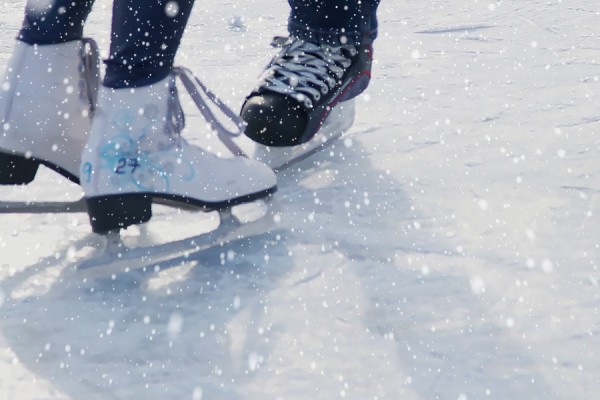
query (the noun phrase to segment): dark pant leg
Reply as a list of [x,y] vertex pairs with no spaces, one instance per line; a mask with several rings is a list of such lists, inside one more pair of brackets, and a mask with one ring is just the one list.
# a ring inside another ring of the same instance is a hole
[[83,34],[83,29],[85,21],[91,10],[94,0],[57,0],[49,2],[32,0],[28,2],[25,8],[25,15],[22,27],[17,38],[22,41],[31,45],[36,44],[42,45],[49,44],[56,44],[81,39]]
[[104,85],[113,88],[136,87],[148,85],[162,80],[170,73],[178,47],[195,0],[114,0],[113,8],[111,42],[109,58],[106,62],[106,73]]
[[291,7],[291,12],[288,24],[288,29],[291,35],[295,36],[308,41],[333,45],[348,44],[369,44],[377,37],[377,26],[376,10],[381,0],[288,0]]

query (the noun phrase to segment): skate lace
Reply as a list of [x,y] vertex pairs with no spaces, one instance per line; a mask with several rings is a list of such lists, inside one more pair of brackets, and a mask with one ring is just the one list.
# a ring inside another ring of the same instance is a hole
[[179,97],[178,91],[173,78],[169,86],[169,95],[167,105],[167,113],[165,127],[166,133],[171,136],[179,136],[179,142],[182,140],[180,135],[185,127],[185,116]]
[[86,100],[89,104],[90,115],[93,116],[97,105],[98,93],[100,84],[99,49],[97,44],[92,38],[84,38],[82,41],[81,63],[80,72],[82,76],[83,92]]
[[319,102],[323,95],[334,89],[352,63],[350,57],[357,55],[357,49],[353,46],[334,47],[330,46],[321,46],[295,38],[289,38],[275,37],[272,43],[274,47],[282,47],[282,51],[275,57],[259,79],[259,90],[261,89],[292,96],[308,109],[314,108],[314,103]]
[[[189,69],[182,67],[174,67],[171,75],[180,79],[196,106],[207,122],[212,130],[216,131],[218,137],[234,155],[245,155],[230,138],[240,136],[244,131],[246,124],[234,111],[223,102],[198,78]],[[180,134],[183,130],[185,126],[185,115],[179,99],[178,91],[174,83],[170,85],[170,95],[168,103],[166,127],[168,133],[179,135],[180,144],[182,139]],[[213,112],[214,107],[230,122],[228,125],[233,125],[235,129],[230,129]]]

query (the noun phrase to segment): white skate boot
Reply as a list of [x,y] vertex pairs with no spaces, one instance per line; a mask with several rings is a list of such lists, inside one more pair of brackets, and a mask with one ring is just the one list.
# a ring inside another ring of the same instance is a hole
[[80,156],[90,130],[99,80],[99,61],[97,47],[91,39],[86,39],[53,45],[31,45],[17,41],[0,89],[0,184],[25,184],[33,181],[40,163],[58,172],[75,183],[79,183]]
[[221,158],[187,142],[180,134],[183,127],[183,116],[175,84],[174,74],[157,83],[133,89],[119,89],[101,88],[91,133],[82,157],[81,172],[81,181],[93,231],[97,233],[105,233],[148,221],[152,217],[151,207],[152,201],[169,202],[176,205],[215,209],[223,208],[263,197],[276,190],[276,177],[272,170],[261,163],[241,157]]

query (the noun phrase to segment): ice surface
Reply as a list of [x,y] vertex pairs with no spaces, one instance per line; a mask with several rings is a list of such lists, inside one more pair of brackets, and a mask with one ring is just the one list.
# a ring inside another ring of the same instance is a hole
[[[0,399],[247,399],[503,399],[597,399],[600,394],[599,244],[600,154],[600,29],[597,0],[503,1],[382,1],[372,87],[357,101],[357,119],[348,140],[317,156],[321,167],[288,172],[280,184],[281,229],[267,237],[240,242],[174,261],[167,268],[97,278],[72,270],[73,261],[84,256],[92,234],[84,214],[0,214]],[[239,106],[273,51],[268,47],[272,35],[285,33],[287,1],[247,0],[228,2],[197,2],[177,62],[189,67],[234,108]],[[0,188],[0,200],[76,201],[81,190],[46,171],[34,184],[23,188]],[[22,16],[23,1],[4,1],[0,59],[5,65]],[[106,56],[110,2],[98,0],[86,31],[98,39]],[[188,128],[203,122],[196,113],[188,117]],[[243,22],[244,29],[231,29],[232,16]]]

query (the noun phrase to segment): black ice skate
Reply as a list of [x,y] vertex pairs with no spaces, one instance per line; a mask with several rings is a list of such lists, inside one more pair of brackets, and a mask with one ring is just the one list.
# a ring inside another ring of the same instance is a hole
[[310,43],[297,38],[276,38],[273,44],[283,48],[267,67],[261,77],[257,86],[247,98],[242,108],[241,115],[247,124],[246,136],[260,144],[273,147],[294,146],[305,143],[312,139],[324,124],[328,123],[327,119],[332,111],[339,109],[341,104],[357,96],[365,90],[370,80],[372,59],[372,47],[368,45],[358,47],[349,45],[335,47]]

